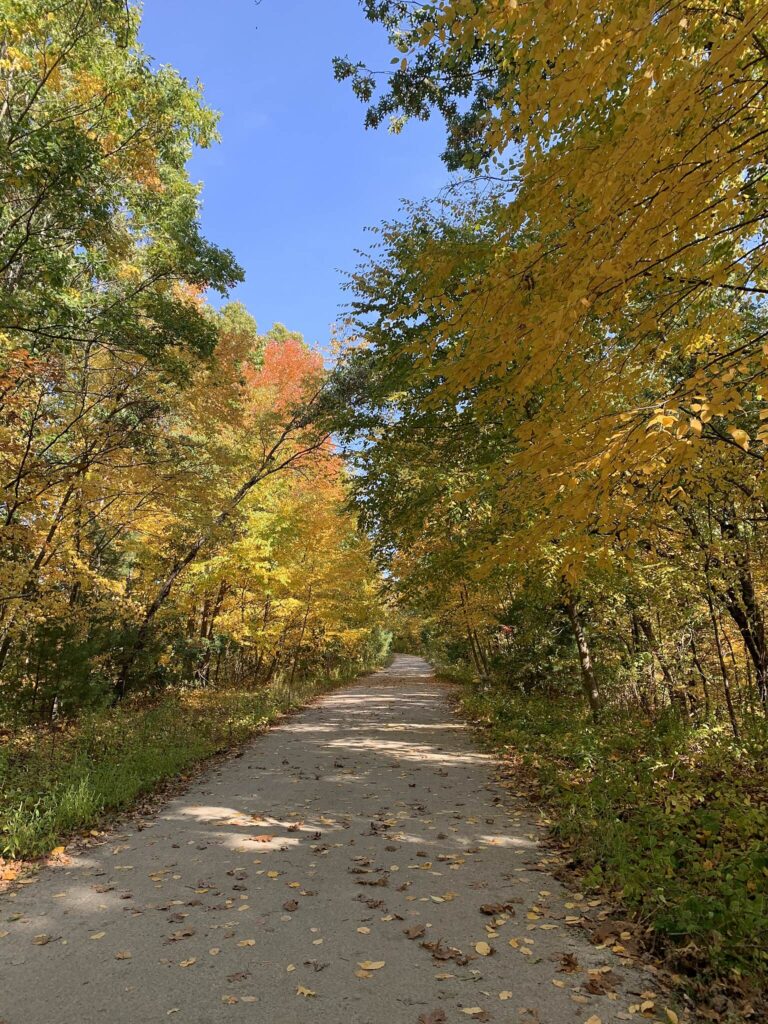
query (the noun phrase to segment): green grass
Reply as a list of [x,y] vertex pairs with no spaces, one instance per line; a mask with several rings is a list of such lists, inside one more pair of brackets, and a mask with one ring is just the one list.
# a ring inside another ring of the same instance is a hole
[[737,746],[722,726],[685,727],[672,717],[653,724],[636,715],[609,717],[595,728],[573,699],[557,702],[497,689],[484,692],[465,685],[461,702],[466,717],[483,727],[487,742],[532,779],[549,809],[555,834],[568,847],[584,875],[585,887],[609,890],[653,930],[657,946],[679,972],[706,985],[719,981],[760,990],[768,978],[768,783],[765,769],[768,735],[760,725],[750,739]]
[[57,732],[26,731],[0,742],[0,856],[10,859],[32,858],[48,853],[70,834],[99,825],[107,814],[132,807],[139,798],[208,757],[242,743],[313,696],[342,685],[343,677],[276,685],[253,691],[217,690],[176,690],[154,703],[127,701],[117,709],[103,710],[86,715]]

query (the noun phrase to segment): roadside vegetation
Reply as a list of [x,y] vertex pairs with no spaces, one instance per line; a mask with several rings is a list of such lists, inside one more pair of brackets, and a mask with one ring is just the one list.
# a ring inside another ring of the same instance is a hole
[[73,721],[44,730],[37,726],[18,731],[0,746],[0,866],[1,881],[15,878],[20,868],[10,862],[46,855],[75,833],[103,825],[114,812],[129,810],[161,784],[176,779],[210,757],[234,749],[317,696],[345,684],[357,674],[375,666],[360,663],[326,677],[277,682],[254,689],[206,689],[180,688],[152,700],[146,697],[129,698],[117,708],[86,712]]
[[460,700],[463,713],[481,728],[484,739],[516,774],[521,773],[547,811],[555,837],[565,846],[586,892],[608,890],[615,904],[633,914],[642,926],[648,947],[666,960],[691,988],[713,995],[718,990],[743,985],[747,992],[759,990],[768,972],[768,908],[766,904],[768,801],[764,764],[768,750],[768,729],[758,726],[736,746],[724,725],[711,721],[691,727],[671,713],[658,722],[617,710],[596,727],[574,693],[571,703],[545,696],[527,696],[505,685],[486,688],[466,683]]

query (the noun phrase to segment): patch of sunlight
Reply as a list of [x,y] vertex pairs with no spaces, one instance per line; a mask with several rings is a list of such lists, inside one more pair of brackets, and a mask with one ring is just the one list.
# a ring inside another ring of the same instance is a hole
[[275,836],[267,841],[250,841],[244,836],[228,834],[222,837],[223,841],[220,845],[239,853],[257,853],[272,852],[290,847],[296,847],[301,843],[299,839],[292,836]]
[[423,744],[373,738],[361,739],[340,738],[327,744],[332,749],[348,749],[380,753],[400,760],[426,762],[447,765],[485,764],[493,760],[489,755],[471,751],[447,751]]
[[495,836],[483,835],[475,838],[477,841],[489,846],[507,848],[516,847],[535,848],[536,844],[533,840],[521,837],[505,836]]

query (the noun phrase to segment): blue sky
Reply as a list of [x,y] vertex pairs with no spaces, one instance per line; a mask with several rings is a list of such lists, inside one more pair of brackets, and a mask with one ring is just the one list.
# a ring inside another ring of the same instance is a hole
[[307,340],[325,347],[331,325],[346,299],[342,290],[343,271],[355,269],[357,249],[366,249],[373,239],[364,229],[396,214],[402,198],[416,199],[435,195],[448,178],[439,156],[444,144],[440,120],[409,125],[401,136],[363,128],[364,108],[353,96],[348,83],[335,83],[330,62],[335,55],[347,55],[386,70],[392,55],[382,29],[367,22],[356,0],[207,0],[145,0],[141,37],[146,50],[160,63],[172,64],[191,80],[201,79],[208,104],[221,112],[222,144],[194,156],[190,166],[192,179],[203,182],[203,228],[208,239],[233,251],[246,272],[246,282],[232,295],[246,305],[264,331],[277,321],[303,333]]

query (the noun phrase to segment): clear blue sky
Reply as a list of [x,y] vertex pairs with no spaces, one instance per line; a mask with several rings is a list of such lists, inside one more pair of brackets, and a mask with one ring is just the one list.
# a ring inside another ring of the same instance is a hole
[[368,248],[372,237],[364,229],[396,214],[401,198],[417,199],[435,195],[448,178],[439,156],[444,144],[440,120],[412,124],[399,136],[363,128],[364,108],[353,96],[348,83],[334,82],[331,61],[334,55],[347,55],[386,70],[392,55],[382,29],[367,22],[356,0],[261,0],[144,0],[142,39],[146,51],[160,63],[172,64],[191,80],[201,79],[208,104],[221,112],[222,144],[194,156],[189,169],[194,180],[203,182],[203,229],[209,240],[233,250],[246,273],[246,282],[233,295],[246,305],[264,331],[277,321],[303,333],[308,341],[325,346],[331,325],[346,299],[341,289],[342,272],[355,269],[355,250]]

